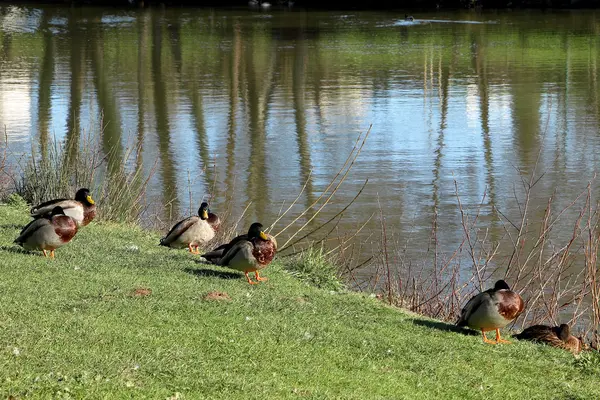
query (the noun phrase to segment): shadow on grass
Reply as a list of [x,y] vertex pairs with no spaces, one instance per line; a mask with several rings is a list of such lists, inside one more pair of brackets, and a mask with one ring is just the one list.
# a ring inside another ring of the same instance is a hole
[[21,229],[26,225],[22,224],[1,224],[0,227],[0,229]]
[[423,326],[430,328],[448,332],[452,332],[461,334],[469,336],[478,336],[481,334],[476,331],[460,327],[450,324],[442,322],[416,319],[412,319],[411,322],[416,325]]
[[16,246],[0,246],[0,251],[4,251],[19,254],[23,254],[28,255],[39,254],[34,252],[25,250],[22,248],[15,245]]
[[241,274],[232,272],[222,271],[218,271],[210,269],[205,269],[185,268],[184,271],[190,274],[200,277],[216,277],[222,279],[239,279],[243,277]]

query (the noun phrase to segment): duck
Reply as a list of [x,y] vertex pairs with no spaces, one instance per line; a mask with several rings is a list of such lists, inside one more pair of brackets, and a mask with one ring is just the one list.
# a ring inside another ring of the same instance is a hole
[[[517,293],[511,290],[508,284],[503,280],[498,280],[492,288],[478,294],[471,298],[462,310],[456,326],[467,326],[471,328],[481,330],[484,343],[494,344],[511,342],[501,338],[499,329],[504,327],[519,316],[523,311],[525,306],[522,297]],[[496,337],[495,341],[487,339],[486,332],[496,330]]]
[[91,196],[89,189],[85,188],[80,188],[76,193],[74,199],[55,199],[40,204],[32,208],[30,212],[34,219],[46,217],[52,212],[55,207],[61,207],[66,215],[74,219],[78,227],[86,226],[96,217],[96,206],[95,202]]
[[[275,255],[277,247],[277,243],[273,237],[265,233],[263,225],[259,222],[255,222],[250,226],[247,234],[238,236],[228,243],[219,247],[212,251],[203,255],[206,260],[213,264],[229,268],[243,272],[249,284],[256,284],[263,281],[267,281],[269,279],[260,276],[259,271],[265,268],[273,259]],[[248,274],[254,271],[256,282],[252,280]]]
[[[204,258],[210,263],[218,265],[220,260],[223,256],[231,247],[237,243],[242,240],[248,240],[248,235],[247,233],[235,237],[229,242],[221,245],[207,253],[200,255]],[[275,251],[277,250],[277,242],[275,237],[265,232],[264,233],[268,240],[270,240],[273,244]],[[262,225],[260,225],[259,229],[262,229]]]
[[535,325],[527,328],[514,337],[520,340],[527,340],[537,342],[545,343],[551,346],[567,350],[575,354],[579,354],[583,347],[582,340],[572,335],[568,324],[562,324],[559,326]]
[[405,14],[405,20],[408,21],[414,21],[414,17],[412,16],[408,16],[410,15]]
[[203,202],[199,208],[197,216],[191,216],[180,221],[172,227],[165,237],[160,240],[160,245],[175,248],[183,248],[187,247],[192,254],[200,254],[199,247],[204,245],[208,242],[213,239],[220,226],[220,219],[217,215],[210,212],[208,203]]
[[60,206],[55,206],[49,214],[33,220],[23,228],[19,235],[14,242],[27,250],[42,250],[45,257],[55,258],[55,249],[63,246],[71,241],[77,232],[78,226],[75,220],[71,217],[65,214],[64,209]]

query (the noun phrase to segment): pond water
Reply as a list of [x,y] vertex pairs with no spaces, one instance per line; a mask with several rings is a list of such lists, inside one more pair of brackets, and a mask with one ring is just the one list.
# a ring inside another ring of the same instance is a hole
[[[455,180],[464,209],[472,214],[481,202],[479,222],[493,241],[505,236],[506,219],[517,222],[523,193],[521,181],[536,165],[543,178],[536,184],[530,204],[532,218],[541,217],[553,191],[557,210],[584,189],[600,166],[600,84],[598,76],[600,45],[600,14],[594,11],[419,12],[414,21],[404,21],[404,12],[314,12],[285,9],[122,9],[4,6],[0,9],[0,125],[5,126],[12,154],[39,152],[51,141],[76,142],[89,127],[104,122],[101,143],[105,152],[122,159],[129,145],[139,150],[122,162],[149,172],[157,165],[149,186],[148,200],[163,205],[164,219],[190,213],[212,192],[212,211],[217,212],[232,200],[232,214],[238,217],[250,202],[242,226],[258,219],[268,226],[308,182],[299,202],[279,224],[279,228],[313,203],[344,163],[359,134],[373,127],[362,153],[336,196],[312,224],[322,223],[342,209],[369,178],[365,190],[340,221],[336,235],[353,232],[375,212],[375,216],[359,234],[366,252],[380,241],[379,211],[384,214],[389,239],[416,251],[427,251],[435,215],[439,252],[451,254],[463,240],[463,230],[455,190]],[[570,237],[579,208],[574,207],[554,229],[559,237]]]

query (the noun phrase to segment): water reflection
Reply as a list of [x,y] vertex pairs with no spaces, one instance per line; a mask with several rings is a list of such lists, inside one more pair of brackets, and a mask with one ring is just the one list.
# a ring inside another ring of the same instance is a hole
[[245,223],[258,219],[269,225],[284,201],[290,202],[307,182],[299,207],[311,205],[346,158],[358,134],[372,124],[374,129],[358,165],[330,210],[322,218],[329,218],[351,199],[367,176],[371,183],[354,208],[349,209],[341,229],[352,229],[382,203],[397,240],[428,241],[434,214],[441,230],[441,245],[454,249],[462,231],[453,188],[456,179],[465,208],[477,206],[486,192],[481,219],[492,226],[491,238],[503,235],[496,208],[513,217],[520,213],[512,192],[522,173],[531,170],[540,153],[540,168],[548,173],[535,191],[534,208],[543,208],[545,197],[558,188],[557,203],[566,205],[572,193],[579,191],[598,168],[600,113],[598,70],[599,26],[596,13],[425,13],[418,23],[398,23],[404,16],[391,13],[256,12],[245,10],[152,9],[104,11],[96,8],[28,7],[0,7],[0,118],[16,148],[26,153],[32,144],[44,158],[54,137],[76,151],[87,128],[103,118],[101,148],[109,157],[108,174],[118,174],[127,143],[135,143],[135,157],[128,167],[150,170],[158,159],[158,172],[151,182],[151,197],[164,205],[163,217],[170,218],[196,209],[202,197],[210,195],[214,211],[231,199],[235,216],[251,201]]

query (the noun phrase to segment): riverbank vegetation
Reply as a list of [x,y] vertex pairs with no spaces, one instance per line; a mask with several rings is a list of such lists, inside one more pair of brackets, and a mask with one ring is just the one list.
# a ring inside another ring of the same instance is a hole
[[[455,182],[455,200],[461,216],[462,232],[454,240],[457,245],[452,252],[440,252],[439,240],[444,234],[435,217],[431,223],[431,234],[428,242],[414,245],[410,237],[401,243],[387,230],[385,210],[380,206],[378,213],[366,215],[354,231],[340,232],[337,228],[345,213],[368,185],[367,180],[351,201],[330,219],[318,223],[319,212],[336,202],[335,196],[354,167],[370,133],[370,129],[363,135],[359,135],[340,170],[333,176],[320,195],[300,212],[296,206],[308,184],[310,177],[295,198],[283,205],[276,220],[267,222],[268,229],[279,241],[278,256],[295,276],[321,288],[338,290],[340,279],[354,290],[375,294],[386,303],[426,316],[452,323],[457,320],[461,309],[472,295],[487,288],[494,279],[503,278],[526,299],[526,312],[509,327],[517,331],[537,323],[556,325],[567,323],[593,347],[598,348],[600,341],[600,282],[597,265],[599,238],[600,211],[592,193],[593,179],[567,205],[555,206],[553,197],[547,198],[547,206],[543,213],[529,206],[534,189],[544,177],[535,166],[529,173],[522,171],[521,190],[515,190],[514,199],[520,211],[519,220],[513,220],[494,208],[495,218],[505,226],[501,237],[490,237],[488,226],[480,214],[488,194],[483,192],[480,204],[464,206],[461,200],[459,183]],[[145,195],[147,184],[155,170],[145,174],[137,163],[128,161],[137,154],[134,148],[125,147],[122,164],[109,164],[109,157],[103,155],[100,130],[78,142],[79,151],[73,151],[69,144],[48,146],[43,154],[34,154],[9,170],[5,160],[1,176],[10,178],[3,191],[7,195],[14,192],[31,205],[50,198],[68,196],[80,187],[90,187],[101,206],[98,221],[117,222],[164,231],[183,216],[174,213],[168,221],[150,213],[159,205],[148,203]],[[219,212],[224,225],[214,242],[223,243],[246,229],[239,224],[246,210],[233,210],[230,203]],[[354,240],[371,220],[377,220],[380,228],[369,235],[369,239]],[[566,223],[571,224],[571,236],[564,236],[554,227]],[[277,225],[293,208],[295,213],[284,227]],[[8,154],[6,143],[3,158]]]

